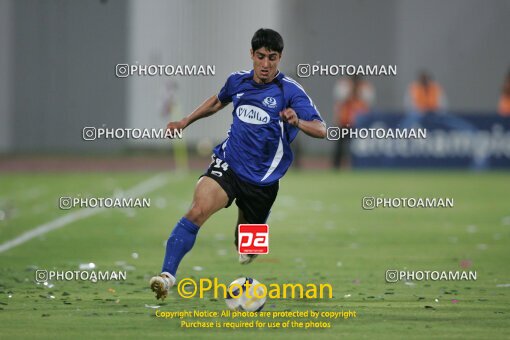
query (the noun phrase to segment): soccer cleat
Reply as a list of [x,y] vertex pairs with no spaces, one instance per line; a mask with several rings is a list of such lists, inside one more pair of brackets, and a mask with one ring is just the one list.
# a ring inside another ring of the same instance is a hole
[[156,293],[156,298],[163,301],[167,296],[170,289],[175,283],[176,279],[170,273],[164,272],[157,276],[152,277],[150,281],[150,286],[152,291]]
[[240,254],[239,257],[239,263],[243,265],[251,263],[258,255],[254,254]]

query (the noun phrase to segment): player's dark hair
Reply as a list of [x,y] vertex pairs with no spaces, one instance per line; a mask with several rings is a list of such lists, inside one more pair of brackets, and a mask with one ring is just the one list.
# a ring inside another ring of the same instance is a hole
[[257,30],[254,35],[251,41],[252,50],[255,51],[259,49],[265,47],[268,51],[274,51],[280,53],[283,51],[284,45],[283,39],[279,33],[271,29],[262,28]]

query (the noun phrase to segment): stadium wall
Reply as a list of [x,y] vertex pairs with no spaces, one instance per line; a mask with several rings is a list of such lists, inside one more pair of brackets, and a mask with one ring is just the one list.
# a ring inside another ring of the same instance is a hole
[[[505,35],[510,29],[510,23],[505,16],[510,10],[509,1],[497,0],[486,3],[474,0],[430,1],[341,1],[325,0],[317,2],[299,0],[282,2],[270,0],[254,3],[225,0],[212,3],[195,1],[72,1],[22,1],[4,0],[0,4],[0,44],[7,47],[0,50],[0,152],[87,151],[116,151],[132,145],[126,141],[83,143],[80,130],[85,126],[132,127],[157,127],[165,125],[169,117],[163,110],[163,104],[168,97],[167,84],[173,80],[178,106],[173,113],[176,117],[189,112],[206,97],[217,92],[230,72],[250,67],[249,41],[254,31],[261,26],[272,27],[280,31],[286,40],[282,70],[292,76],[298,63],[361,64],[398,64],[398,76],[373,78],[377,94],[376,110],[394,110],[402,108],[406,88],[419,69],[428,68],[444,86],[451,108],[460,111],[494,111],[502,79],[509,66]],[[115,64],[136,62],[165,63],[214,64],[217,75],[208,77],[175,79],[148,77],[117,79],[114,75]],[[299,80],[314,99],[325,119],[331,124],[333,77],[312,77]],[[227,111],[189,129],[185,137],[192,143],[205,138],[215,142],[223,138],[231,117]],[[302,138],[303,149],[309,152],[328,152],[321,142]]]
[[396,8],[398,14],[396,28],[399,74],[395,83],[398,95],[393,107],[401,107],[408,84],[416,77],[417,71],[423,68],[430,70],[443,87],[447,95],[450,109],[456,111],[496,111],[504,75],[510,70],[510,48],[508,42],[510,2],[503,0],[484,2],[476,0],[463,0],[443,1],[439,0],[423,1],[412,1],[398,0]]
[[12,1],[12,34],[13,57],[10,65],[12,70],[11,85],[12,97],[10,130],[12,134],[9,150],[18,152],[104,150],[114,151],[122,148],[123,144],[100,141],[93,143],[84,143],[81,138],[83,127],[101,123],[110,126],[124,126],[126,119],[126,99],[127,93],[125,83],[114,77],[114,65],[127,57],[127,12],[128,4],[119,0],[104,2],[97,1]]

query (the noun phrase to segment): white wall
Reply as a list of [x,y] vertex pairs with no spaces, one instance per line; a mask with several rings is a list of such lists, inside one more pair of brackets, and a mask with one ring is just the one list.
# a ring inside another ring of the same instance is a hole
[[[165,127],[170,118],[161,114],[166,83],[172,81],[176,83],[178,88],[177,100],[181,109],[181,115],[187,115],[207,98],[218,93],[230,73],[243,69],[251,69],[251,60],[249,56],[250,42],[255,31],[260,27],[280,28],[280,13],[278,1],[267,0],[254,2],[227,0],[216,1],[156,0],[144,1],[132,0],[130,6],[129,59],[126,63],[155,64],[199,64],[216,65],[216,75],[196,77],[129,77],[129,90],[128,100],[129,114],[128,121],[130,127]],[[216,142],[224,139],[231,121],[231,105],[212,117],[196,123],[185,131],[186,141],[196,141],[206,134]],[[133,141],[133,143],[142,143],[146,141]],[[158,143],[164,144],[165,140]]]

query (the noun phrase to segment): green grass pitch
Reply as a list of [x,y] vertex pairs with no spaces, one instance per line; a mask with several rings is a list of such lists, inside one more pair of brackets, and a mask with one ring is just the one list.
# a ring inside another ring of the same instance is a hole
[[[241,276],[251,276],[264,283],[330,283],[333,287],[333,299],[299,299],[269,300],[263,311],[334,311],[349,310],[358,312],[356,318],[331,320],[331,329],[182,329],[178,319],[155,318],[155,310],[146,306],[159,305],[161,311],[225,310],[223,298],[215,299],[208,293],[205,298],[182,299],[174,290],[164,302],[156,301],[148,286],[148,279],[160,270],[166,240],[177,219],[181,217],[189,205],[198,173],[179,175],[165,174],[168,183],[145,196],[151,197],[151,207],[144,209],[109,209],[40,236],[0,254],[0,338],[143,338],[149,336],[177,338],[248,338],[255,336],[271,339],[296,338],[414,338],[491,339],[508,338],[510,331],[510,175],[502,172],[476,174],[467,172],[363,172],[337,173],[325,172],[290,172],[281,182],[279,194],[270,218],[270,252],[247,267],[239,265],[233,242],[233,231],[237,213],[235,205],[216,214],[202,227],[193,250],[182,261],[178,277],[216,278],[226,284]],[[84,196],[107,197],[117,190],[129,188],[151,177],[154,173],[116,173],[0,174],[0,245],[32,229],[70,212],[58,209],[58,196]],[[127,280],[119,282],[54,281],[48,286],[35,284],[34,272],[37,268],[51,270],[78,270],[80,264],[94,262],[99,270],[127,270]],[[362,196],[407,197],[453,197],[454,208],[434,209],[377,209],[369,212],[361,208]],[[477,281],[424,281],[385,283],[385,271],[389,269],[426,270],[464,270],[477,270]]]

